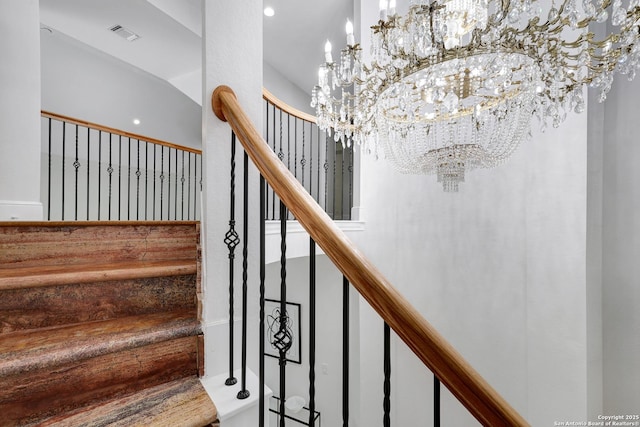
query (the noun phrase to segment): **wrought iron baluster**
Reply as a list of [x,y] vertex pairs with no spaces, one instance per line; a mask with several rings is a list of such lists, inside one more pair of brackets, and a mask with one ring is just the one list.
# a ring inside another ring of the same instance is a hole
[[297,179],[297,163],[298,133],[298,123],[299,119],[294,117],[294,175]]
[[107,170],[109,175],[108,188],[108,220],[111,220],[112,202],[112,176],[113,172],[112,157],[112,140],[113,134],[109,133],[109,164]]
[[66,122],[62,122],[63,126],[62,141],[62,171],[61,175],[62,179],[61,186],[61,220],[64,220],[64,213],[65,191],[65,167],[66,145]]
[[391,408],[390,399],[391,388],[390,381],[391,372],[390,351],[390,328],[389,326],[385,321],[384,326],[384,392],[383,407],[384,411],[383,422],[383,427],[390,427],[390,412]]
[[177,220],[177,209],[178,203],[177,205],[178,185],[178,150],[179,149],[175,148],[175,171],[174,192],[174,220]]
[[138,139],[136,143],[137,151],[137,168],[135,173],[136,177],[136,220],[139,220],[140,202],[140,179],[141,175],[140,166],[140,140]]
[[144,204],[145,212],[145,220],[148,220],[148,192],[149,194],[148,187],[148,178],[149,164],[148,166],[149,155],[148,150],[149,146],[149,142],[145,140],[145,182],[144,186],[145,192]]
[[79,200],[78,191],[78,184],[79,180],[78,178],[80,165],[78,151],[79,151],[78,144],[78,126],[76,123],[75,128],[75,159],[73,165],[75,169],[75,197],[74,214],[74,218],[77,222],[78,218],[78,198]]
[[309,316],[309,328],[310,332],[309,339],[309,415],[308,426],[315,426],[314,413],[315,415],[315,386],[316,330],[316,242],[310,237],[310,249],[309,253],[310,263],[310,285],[309,308],[310,312]]
[[[266,116],[265,124],[266,124],[265,134],[265,138],[268,146],[272,139],[270,136],[271,127],[270,129],[270,117],[269,113],[270,107],[270,103],[266,100],[264,100],[265,104]],[[265,203],[261,205],[261,209],[264,209],[266,211],[265,216],[268,215],[269,196],[267,192],[265,199]]]
[[285,427],[285,416],[286,384],[286,354],[292,344],[287,329],[288,317],[286,307],[287,290],[286,277],[286,251],[287,247],[286,243],[287,223],[287,208],[281,200],[279,203],[279,214],[281,233],[281,271],[280,304],[279,328],[276,346],[279,350],[279,410],[280,418],[279,427]]
[[349,283],[346,277],[343,276],[343,359],[342,364],[343,374],[342,407],[343,427],[347,427],[349,424],[349,344],[349,329],[350,325],[349,306]]
[[440,393],[441,389],[440,384],[440,380],[434,374],[434,427],[440,427],[440,411],[441,407],[440,402]]
[[188,193],[187,202],[187,217],[189,220],[196,219],[191,217],[191,164],[192,154],[196,154],[195,153],[189,152],[188,157],[188,174],[187,176],[188,180],[187,189]]
[[156,214],[156,175],[157,167],[156,163],[157,155],[157,144],[154,144],[153,153],[153,202],[152,206],[153,218],[155,220],[157,219]]
[[260,282],[259,334],[259,427],[264,427],[265,423],[264,415],[265,411],[265,401],[264,397],[265,387],[265,288],[266,266],[266,244],[265,235],[266,231],[265,226],[266,212],[265,208],[267,203],[266,194],[265,181],[264,177],[260,175],[260,239],[259,243],[260,247]]
[[353,206],[353,182],[354,176],[353,178],[354,160],[354,147],[352,144],[349,154],[349,169],[348,167],[349,175],[349,196],[348,211],[347,215],[349,220],[352,219],[352,214],[351,214]]
[[300,162],[301,166],[301,170],[302,180],[301,182],[303,187],[305,186],[305,167],[306,163],[305,152],[305,142],[306,144],[305,137],[305,121],[302,121],[302,154]]
[[242,346],[241,363],[241,388],[237,395],[237,399],[245,399],[249,397],[250,393],[246,386],[247,333],[247,309],[248,287],[248,206],[249,208],[248,196],[249,190],[248,185],[248,171],[249,167],[248,160],[248,154],[244,151],[243,180],[243,232],[243,266],[242,289],[242,333],[241,342]]
[[230,386],[236,384],[237,380],[234,376],[234,271],[235,247],[239,244],[240,240],[235,228],[235,175],[236,139],[236,135],[232,132],[231,144],[230,177],[230,210],[229,229],[225,235],[224,241],[227,246],[229,252],[228,256],[229,260],[229,376],[225,382],[226,386]]
[[131,220],[131,211],[130,213],[131,207],[131,139],[129,136],[128,141],[128,162],[127,185],[127,220]]
[[159,208],[160,212],[160,220],[164,219],[163,218],[163,208],[164,186],[164,149],[164,145],[162,145],[161,148],[161,169],[159,177],[160,179],[160,204]]
[[316,127],[317,131],[317,166],[318,174],[317,178],[316,187],[317,200],[319,204],[321,204],[320,185],[321,165],[320,167],[321,147],[321,132],[319,127]]
[[[90,130],[91,129],[87,128],[87,215],[87,220],[91,219],[90,218],[90,184],[89,186],[90,180]],[[76,137],[77,139],[77,134]],[[76,210],[77,212],[77,207]]]
[[184,220],[184,193],[185,195],[184,189],[185,179],[184,175],[185,169],[185,163],[184,159],[185,151],[181,149],[182,158],[181,179],[181,219]]
[[121,208],[122,196],[121,186],[122,176],[122,137],[123,136],[119,135],[119,143],[118,148],[119,146],[118,176],[118,220],[122,219],[121,218],[122,206]]
[[[324,192],[325,209],[328,213],[329,211],[328,200],[328,171],[329,167],[328,158],[328,149],[329,143],[328,141],[329,137],[325,132],[325,159],[323,167],[324,168],[325,180],[325,194]],[[329,215],[333,218],[332,214]]]
[[168,147],[168,163],[167,184],[167,220],[170,220],[171,200],[171,149],[172,148]]
[[51,136],[52,128],[52,119],[48,117],[48,178],[47,213],[47,219],[51,221],[51,185],[52,163],[52,134]]
[[98,181],[97,204],[97,219],[100,220],[101,210],[101,175],[102,161],[101,163],[102,155],[102,132],[103,131],[99,130],[98,149]]

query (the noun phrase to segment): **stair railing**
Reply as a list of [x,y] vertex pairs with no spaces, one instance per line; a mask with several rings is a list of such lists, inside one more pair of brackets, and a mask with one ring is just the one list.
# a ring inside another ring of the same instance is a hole
[[201,150],[191,148],[42,110],[43,148],[43,201],[47,220],[198,220],[200,216],[200,196],[202,185],[202,159]]
[[[267,90],[263,88],[265,119],[264,133],[266,141],[279,158],[333,220],[350,220],[353,203],[353,184],[354,152],[352,147],[336,144],[334,140],[317,126],[315,117],[291,107],[277,98]],[[266,214],[268,220],[279,220],[278,197],[271,188],[265,194],[267,207]]]
[[[440,383],[444,384],[477,420],[485,426],[529,426],[526,420],[512,408],[424,318],[352,243],[289,170],[252,124],[229,87],[220,85],[212,94],[212,106],[217,118],[228,123],[261,175],[261,210],[265,205],[265,181],[272,187],[279,200],[281,231],[281,314],[286,312],[286,218],[289,210],[310,236],[310,253],[313,258],[316,242],[343,275],[343,426],[349,426],[348,380],[349,374],[348,336],[349,314],[348,288],[349,282],[385,321],[384,400],[384,426],[390,425],[390,389],[389,336],[392,329],[434,375],[434,394],[436,399],[434,417],[438,427],[440,416],[439,403]],[[281,320],[278,340],[280,345],[280,387],[279,408],[275,412],[281,414],[279,426],[285,426],[284,387],[284,370],[287,349],[285,315]],[[260,316],[260,351],[264,355],[264,215],[262,215],[261,227]],[[312,348],[315,344],[314,338],[310,344],[310,383],[309,426],[315,425],[314,396],[315,359]],[[315,262],[311,261],[310,294],[311,325],[315,324]],[[260,426],[264,426],[264,396],[264,360],[261,356],[260,371]]]

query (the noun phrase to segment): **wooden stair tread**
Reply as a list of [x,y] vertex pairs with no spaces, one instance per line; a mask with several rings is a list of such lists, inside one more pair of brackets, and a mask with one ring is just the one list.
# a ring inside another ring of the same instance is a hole
[[193,336],[200,333],[200,323],[191,312],[170,312],[134,316],[33,330],[19,331],[0,335],[0,377],[25,373],[37,369],[41,369],[75,361],[86,359],[154,343],[186,336]]
[[129,396],[109,401],[103,404],[80,410],[73,414],[55,417],[38,424],[42,426],[54,425],[59,427],[94,426],[133,427],[137,426],[154,427],[200,427],[208,425],[218,426],[216,407],[210,399],[204,388],[196,377],[189,377],[144,390]]
[[5,290],[59,285],[88,282],[94,282],[153,277],[161,277],[191,274],[195,274],[197,270],[196,260],[161,260],[159,261],[136,261],[101,264],[52,265],[6,268],[0,268],[0,291]]

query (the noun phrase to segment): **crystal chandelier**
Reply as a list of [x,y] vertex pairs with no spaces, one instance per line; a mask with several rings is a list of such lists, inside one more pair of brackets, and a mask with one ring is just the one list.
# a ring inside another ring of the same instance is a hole
[[[614,72],[625,74],[631,81],[640,63],[640,0],[631,0],[625,5],[619,0],[557,0],[545,9],[535,0],[413,0],[405,17],[396,13],[395,0],[381,0],[379,22],[371,28],[371,64],[363,63],[361,46],[355,42],[351,23],[347,22],[347,44],[336,61],[332,58],[330,42],[325,47],[325,63],[319,67],[318,84],[313,88],[311,106],[315,107],[319,126],[344,144],[363,144],[376,153],[380,148],[400,172],[435,174],[445,191],[457,191],[468,170],[495,167],[509,157],[524,137],[530,134],[531,118],[536,115],[543,129],[549,124],[558,127],[571,109],[578,113],[585,109],[583,86],[588,85],[600,89],[600,101],[604,100],[611,87]],[[610,16],[610,25],[616,32],[598,40],[588,26],[598,23],[605,27]]]

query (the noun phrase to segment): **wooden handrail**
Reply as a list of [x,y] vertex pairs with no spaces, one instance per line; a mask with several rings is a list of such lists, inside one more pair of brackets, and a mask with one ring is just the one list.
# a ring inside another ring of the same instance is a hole
[[49,118],[90,128],[109,133],[156,144],[172,148],[197,154],[202,154],[202,150],[196,149],[149,137],[124,131],[79,119],[47,111],[41,110],[41,117]]
[[231,88],[220,85],[212,94],[212,107],[217,117],[228,122],[257,168],[295,217],[349,281],[396,333],[480,423],[486,426],[528,426],[527,421],[509,405],[423,317],[352,243],[314,200],[266,143],[244,112]]
[[299,119],[313,123],[317,123],[316,117],[310,114],[301,111],[290,106],[281,100],[276,97],[270,92],[265,88],[263,88],[263,99],[270,103],[279,109],[286,113]]

